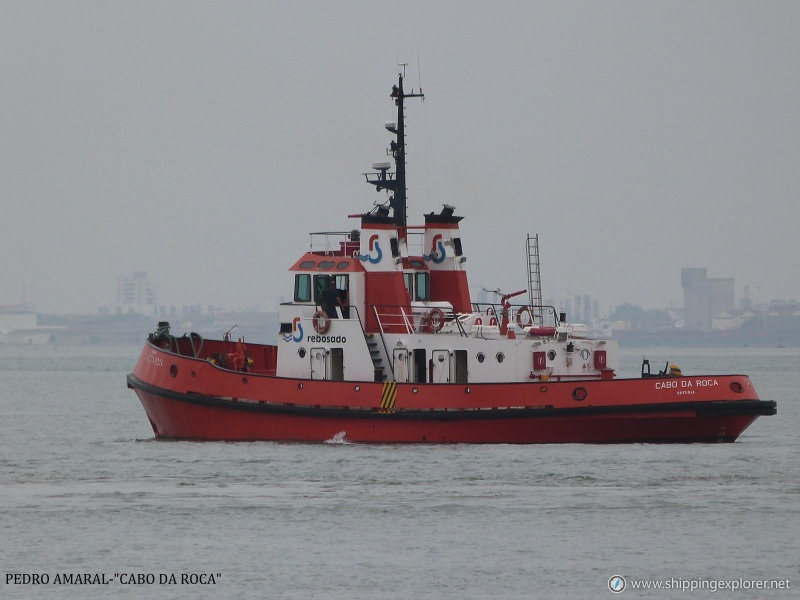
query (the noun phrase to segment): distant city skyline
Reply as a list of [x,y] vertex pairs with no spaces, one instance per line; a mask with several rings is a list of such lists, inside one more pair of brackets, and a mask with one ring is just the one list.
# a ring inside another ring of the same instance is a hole
[[[276,310],[280,302],[285,300],[286,294],[277,295],[273,302],[268,301],[248,303],[242,302],[227,304],[192,301],[188,298],[183,301],[170,301],[159,294],[157,285],[146,271],[134,271],[117,275],[113,281],[109,281],[108,297],[115,299],[102,303],[90,303],[72,310],[44,307],[27,297],[24,281],[19,284],[19,301],[7,295],[8,288],[4,286],[4,301],[0,299],[0,307],[26,307],[34,311],[51,314],[93,314],[99,311],[122,313],[133,311],[143,314],[175,314],[187,309],[207,311],[213,308],[217,310]],[[565,289],[550,295],[545,284],[544,304],[553,306],[558,310],[565,310],[571,320],[588,321],[607,317],[618,305],[629,304],[646,309],[662,309],[685,310],[686,289],[681,290],[678,302],[674,299],[650,306],[627,302],[613,304],[591,291],[575,292]],[[761,299],[750,295],[749,286],[736,284],[734,278],[715,278],[729,285],[730,302],[726,305],[738,310],[745,303],[754,306],[767,306],[774,303],[799,302],[800,298],[779,298]],[[498,302],[498,296],[483,286],[471,286],[472,302]],[[679,286],[686,271],[701,273],[704,279],[708,270],[704,267],[684,267],[676,276]],[[696,304],[690,306],[689,311],[697,311]],[[742,293],[735,293],[734,289],[741,289]],[[520,302],[524,302],[527,296],[522,296]],[[287,282],[291,278],[287,272]],[[710,327],[710,322],[702,327]]]

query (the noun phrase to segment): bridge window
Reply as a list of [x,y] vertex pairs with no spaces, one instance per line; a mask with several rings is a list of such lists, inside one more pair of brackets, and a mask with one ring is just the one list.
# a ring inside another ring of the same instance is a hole
[[417,272],[415,275],[415,293],[413,297],[417,300],[426,301],[430,299],[429,280],[429,273],[425,272]]
[[323,291],[329,287],[329,282],[332,278],[335,282],[335,286],[340,292],[340,296],[344,305],[349,305],[349,275],[345,274],[339,274],[335,275],[314,275],[314,300],[316,304],[321,304],[322,296]]
[[404,275],[404,282],[410,298],[417,301],[428,301],[430,298],[429,283],[429,272],[422,272],[410,273],[406,272]]
[[311,302],[311,278],[309,274],[295,274],[294,301],[297,302]]

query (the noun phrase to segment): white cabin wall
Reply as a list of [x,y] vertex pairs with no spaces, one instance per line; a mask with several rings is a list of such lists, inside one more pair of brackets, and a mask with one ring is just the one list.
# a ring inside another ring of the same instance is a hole
[[322,348],[328,351],[332,348],[342,348],[344,353],[344,381],[372,381],[374,377],[373,365],[361,325],[356,316],[352,313],[350,319],[331,319],[329,330],[322,334],[317,333],[313,326],[313,315],[316,310],[314,305],[281,305],[281,322],[295,323],[294,319],[298,317],[297,326],[291,334],[281,335],[278,343],[277,376],[285,377],[311,378],[311,348]]

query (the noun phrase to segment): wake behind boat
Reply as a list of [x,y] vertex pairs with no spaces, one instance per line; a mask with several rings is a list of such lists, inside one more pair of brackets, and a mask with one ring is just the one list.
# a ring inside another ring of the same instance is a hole
[[747,375],[682,375],[676,370],[653,374],[643,368],[641,378],[617,379],[618,349],[615,341],[588,337],[584,327],[568,322],[565,314],[536,302],[530,290],[530,304],[511,303],[522,291],[504,295],[495,303],[479,304],[471,302],[459,222],[452,205],[424,215],[422,225],[407,224],[404,116],[405,99],[422,97],[422,92],[404,92],[402,73],[390,94],[397,108],[397,120],[385,125],[393,135],[388,151],[391,161],[375,163],[365,180],[388,195],[388,202],[356,216],[359,228],[311,234],[312,246],[292,264],[293,301],[280,305],[280,328],[274,345],[251,344],[240,338],[207,339],[194,332],[176,337],[166,321],[150,336],[127,383],[141,401],[157,438],[204,440],[271,440],[415,443],[732,442],[759,416],[776,414],[776,402],[760,400]]

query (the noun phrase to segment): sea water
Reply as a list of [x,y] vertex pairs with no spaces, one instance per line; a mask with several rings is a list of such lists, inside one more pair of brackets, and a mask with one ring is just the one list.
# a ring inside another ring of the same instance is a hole
[[[735,444],[653,445],[360,445],[338,439],[326,444],[156,442],[141,405],[124,383],[139,348],[0,347],[0,595],[4,598],[383,598],[596,598],[617,596],[608,588],[626,586],[620,597],[709,597],[796,598],[800,583],[800,359],[798,349],[647,349],[653,370],[676,361],[685,374],[748,373],[762,398],[778,401],[778,416],[759,418]],[[622,376],[637,376],[643,351],[624,350]],[[782,588],[768,590],[753,581],[781,581]],[[633,588],[644,583],[663,587],[645,592]]]

